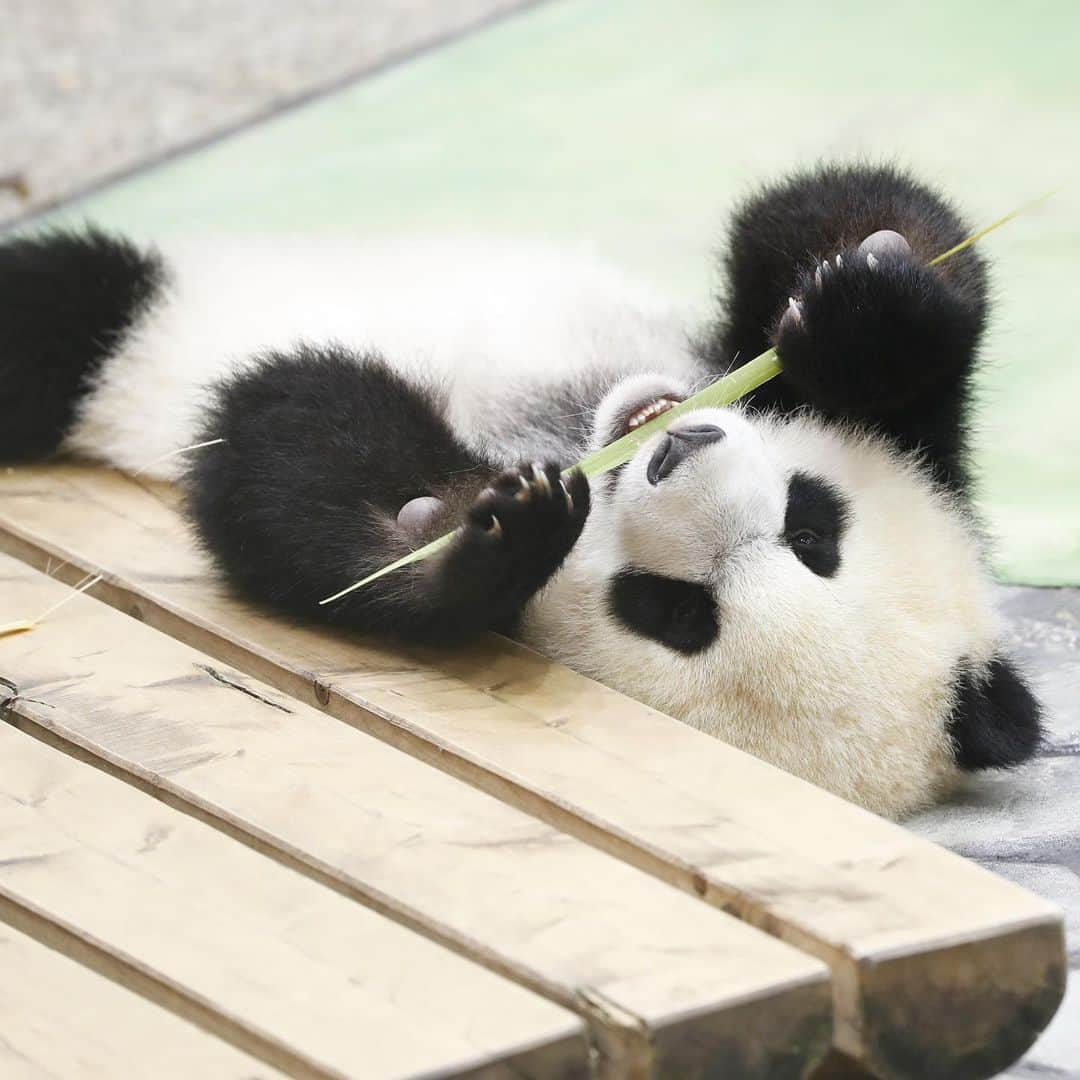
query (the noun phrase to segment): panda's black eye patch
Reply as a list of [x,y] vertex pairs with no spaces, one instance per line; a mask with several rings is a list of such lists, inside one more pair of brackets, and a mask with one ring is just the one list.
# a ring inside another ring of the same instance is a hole
[[679,652],[689,655],[706,649],[718,634],[718,617],[715,603],[707,590],[701,585],[633,569],[623,569],[611,579],[608,592],[608,606],[613,616],[632,632],[659,642]]
[[846,499],[834,486],[819,477],[802,472],[793,474],[789,482],[783,539],[800,561],[818,576],[832,577],[840,567],[840,543],[850,516],[850,509]]

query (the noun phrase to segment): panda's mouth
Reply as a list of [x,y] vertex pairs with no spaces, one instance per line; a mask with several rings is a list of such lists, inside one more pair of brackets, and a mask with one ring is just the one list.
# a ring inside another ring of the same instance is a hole
[[683,399],[673,396],[663,396],[631,408],[621,418],[621,422],[617,430],[617,436],[623,436],[631,433],[675,407]]
[[[648,397],[628,397],[628,403],[620,408],[609,421],[606,429],[601,435],[604,445],[608,445],[624,437],[637,432],[648,423],[671,410],[684,399],[676,393],[662,393],[656,396],[655,392]],[[609,472],[607,479],[609,486],[615,486],[626,465],[620,465]]]

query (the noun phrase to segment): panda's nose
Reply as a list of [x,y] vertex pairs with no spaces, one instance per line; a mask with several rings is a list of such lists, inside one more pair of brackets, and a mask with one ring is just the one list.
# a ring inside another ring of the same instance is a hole
[[647,467],[646,477],[649,483],[654,486],[667,477],[682,463],[699,450],[723,440],[726,436],[724,430],[713,424],[697,424],[684,426],[668,431],[652,456]]

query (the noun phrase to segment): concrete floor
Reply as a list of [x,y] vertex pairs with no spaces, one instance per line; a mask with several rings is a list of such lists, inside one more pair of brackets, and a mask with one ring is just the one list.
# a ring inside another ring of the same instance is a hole
[[521,0],[216,0],[171,0],[167,3],[144,3],[139,0],[5,0],[0,41],[0,223],[14,220],[114,175],[271,112],[319,90],[437,42],[523,4]]

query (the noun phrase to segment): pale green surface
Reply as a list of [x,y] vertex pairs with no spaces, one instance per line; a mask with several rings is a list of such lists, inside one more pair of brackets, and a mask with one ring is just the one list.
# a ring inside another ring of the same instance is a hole
[[383,233],[443,229],[538,235],[594,248],[649,275],[676,295],[703,303],[712,284],[708,259],[731,201],[758,181],[815,158],[859,155],[894,158],[948,189],[976,223],[988,222],[1058,183],[1070,184],[1057,198],[983,242],[996,267],[998,310],[990,335],[979,462],[984,476],[982,507],[999,541],[997,566],[1005,578],[1033,583],[1080,582],[1080,368],[1071,349],[1079,303],[1080,185],[1074,181],[1080,150],[1080,4],[1073,0],[1013,4],[912,0],[902,5],[719,2],[715,0],[564,0],[543,7],[222,143],[101,192],[76,209],[103,222],[150,235],[207,230]]

